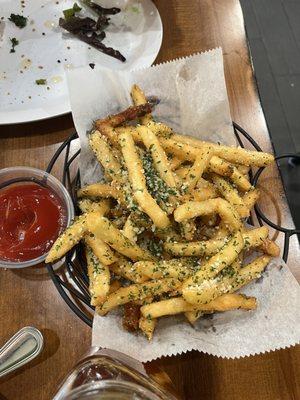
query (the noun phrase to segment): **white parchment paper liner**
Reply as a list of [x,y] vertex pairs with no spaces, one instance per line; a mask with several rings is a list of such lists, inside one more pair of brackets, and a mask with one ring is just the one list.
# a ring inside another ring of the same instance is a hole
[[[166,63],[142,70],[129,72],[116,72],[97,67],[93,71],[89,67],[73,70],[68,73],[69,90],[74,122],[81,141],[81,175],[83,184],[95,182],[101,178],[101,170],[88,146],[86,132],[91,129],[93,120],[119,111],[127,107],[131,102],[129,93],[132,83],[138,83],[148,96],[156,96],[161,100],[154,113],[160,121],[167,123],[179,132],[189,134],[204,139],[231,145],[235,144],[224,77],[222,53],[221,49],[215,49],[204,53]],[[241,292],[258,298],[259,304],[258,309],[250,312],[238,311],[216,314],[209,318],[201,318],[195,328],[191,327],[182,316],[161,318],[156,329],[153,341],[149,343],[142,335],[127,333],[122,327],[120,310],[116,310],[105,317],[95,316],[93,327],[92,344],[121,351],[143,362],[163,356],[174,355],[194,349],[218,356],[232,358],[252,355],[293,345],[300,342],[300,288],[294,277],[281,259],[274,259],[261,279],[247,286]]]

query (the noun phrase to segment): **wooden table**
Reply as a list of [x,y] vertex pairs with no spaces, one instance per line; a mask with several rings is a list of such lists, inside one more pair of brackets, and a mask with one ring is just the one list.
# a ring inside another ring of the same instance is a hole
[[[31,268],[20,271],[0,271],[0,345],[4,343],[14,332],[26,325],[34,325],[43,332],[45,339],[45,348],[41,357],[29,367],[22,369],[0,381],[0,400],[46,400],[50,399],[58,383],[71,367],[90,346],[91,330],[73,314],[58,294],[44,268]],[[271,146],[263,114],[258,98],[246,41],[241,9],[238,0],[156,0],[162,18],[164,27],[164,37],[162,47],[156,62],[161,62],[203,51],[219,46],[223,47],[226,81],[233,120],[250,132],[266,151],[271,151]],[[249,358],[235,360],[222,360],[202,353],[194,352],[181,356],[163,359],[152,363],[149,367],[159,367],[168,373],[182,398],[188,400],[198,399],[237,400],[282,400],[300,399],[300,346]],[[74,130],[70,114],[56,119],[29,124],[0,127],[0,168],[23,164],[44,169],[50,157],[59,145]],[[276,168],[264,178],[268,201],[264,201],[270,212],[286,224],[293,224],[278,179],[275,184]],[[296,269],[299,258],[299,245],[293,238],[289,265],[295,275],[300,276]]]

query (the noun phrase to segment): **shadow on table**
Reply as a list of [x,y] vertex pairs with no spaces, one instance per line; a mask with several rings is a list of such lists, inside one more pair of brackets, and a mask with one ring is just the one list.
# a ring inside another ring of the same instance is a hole
[[[33,136],[43,136],[46,141],[46,145],[53,144],[57,142],[56,137],[56,132],[66,131],[70,131],[69,134],[74,131],[74,126],[71,113],[69,113],[64,115],[52,118],[34,122],[20,124],[16,124],[4,125],[0,126],[0,134],[1,138],[12,137],[18,138],[22,137]],[[29,144],[33,145],[32,140]]]
[[157,368],[161,369],[167,373],[174,385],[176,393],[180,396],[179,398],[183,400],[200,399],[207,399],[214,398],[212,385],[207,383],[213,382],[215,373],[213,363],[210,361],[214,358],[199,351],[190,351],[185,354],[169,357],[163,357],[160,359],[146,364],[145,367],[147,372],[151,375],[152,369]]
[[28,280],[35,281],[46,281],[51,279],[45,266],[43,263],[42,263],[35,266],[19,269],[12,269],[11,271],[15,274],[21,278]]

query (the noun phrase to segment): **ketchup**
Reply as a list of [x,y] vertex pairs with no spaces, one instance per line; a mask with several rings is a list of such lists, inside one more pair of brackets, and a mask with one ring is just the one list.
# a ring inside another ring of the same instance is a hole
[[44,254],[48,251],[67,223],[67,211],[62,201],[58,195],[50,189],[33,183],[23,184],[12,185],[4,189],[0,190],[0,259],[14,262],[32,260]]

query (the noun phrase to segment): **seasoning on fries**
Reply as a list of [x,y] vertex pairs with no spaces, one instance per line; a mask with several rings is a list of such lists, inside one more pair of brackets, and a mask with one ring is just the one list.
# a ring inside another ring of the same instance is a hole
[[[138,86],[134,85],[131,92],[132,106],[118,114],[97,120],[89,138],[91,148],[104,171],[105,181],[86,186],[78,190],[79,206],[82,213],[54,243],[45,262],[53,262],[62,257],[81,240],[85,248],[92,306],[96,306],[96,312],[103,316],[115,308],[122,307],[124,312],[123,327],[131,332],[140,329],[148,339],[152,339],[158,318],[181,313],[192,325],[205,314],[237,309],[254,310],[257,306],[257,300],[235,292],[260,276],[273,256],[279,256],[279,247],[268,238],[268,227],[261,227],[249,230],[244,225],[244,219],[248,217],[259,196],[259,190],[252,187],[248,174],[250,168],[269,165],[275,160],[271,154],[200,141],[196,138],[177,134],[167,125],[155,121],[151,113],[153,106],[147,103],[146,96]],[[244,254],[255,250],[261,254],[247,265],[243,265]]]

